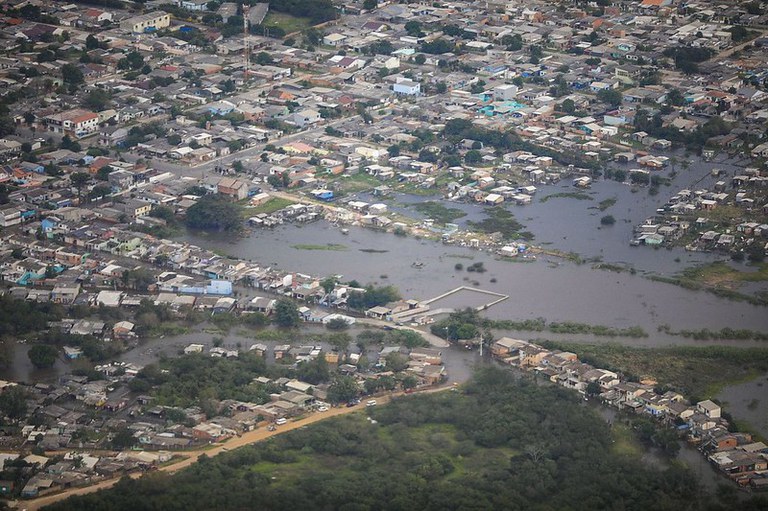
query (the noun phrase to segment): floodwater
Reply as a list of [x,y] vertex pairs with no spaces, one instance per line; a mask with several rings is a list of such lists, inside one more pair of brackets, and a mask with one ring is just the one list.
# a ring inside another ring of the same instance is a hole
[[740,421],[748,423],[749,427],[763,438],[768,440],[768,373],[748,382],[729,386],[723,389],[716,397],[722,404],[725,410]]
[[[501,319],[528,319],[541,317],[551,321],[573,321],[617,327],[641,326],[651,335],[646,345],[677,344],[685,341],[678,337],[655,335],[659,326],[668,324],[673,330],[733,327],[768,331],[768,316],[764,308],[722,299],[706,292],[696,292],[643,278],[648,274],[670,275],[693,265],[724,259],[722,255],[629,246],[633,227],[650,216],[681,188],[711,188],[717,178],[710,171],[716,167],[733,176],[739,169],[737,161],[722,159],[713,162],[693,161],[690,165],[677,163],[657,173],[671,179],[672,186],[662,186],[657,196],[649,196],[647,187],[634,187],[612,181],[597,181],[587,193],[593,200],[554,198],[542,203],[540,199],[558,192],[575,192],[569,181],[539,187],[534,203],[528,206],[506,205],[535,237],[534,243],[610,263],[628,265],[636,270],[636,274],[591,269],[591,264],[578,265],[558,258],[540,257],[537,262],[503,261],[488,253],[431,241],[395,236],[352,226],[347,235],[323,220],[307,226],[284,225],[272,230],[255,230],[247,237],[238,239],[189,232],[182,240],[276,268],[322,276],[343,274],[343,279],[397,287],[405,298],[428,299],[465,284],[509,295],[509,299],[486,311],[489,317]],[[468,213],[458,224],[484,217],[481,205],[445,203]],[[387,199],[394,211],[426,198],[399,194]],[[466,267],[481,261],[487,271],[480,273],[454,269],[458,262]],[[320,246],[328,244],[340,245],[345,250],[304,250],[299,245]],[[601,228],[599,218],[610,213],[617,219],[614,226]],[[601,200],[617,198],[616,204],[602,212],[596,209]],[[750,284],[749,291],[768,290],[767,283]],[[683,162],[682,154],[669,154]],[[362,193],[363,200],[374,200]]]
[[27,354],[32,345],[15,340],[7,339],[0,342],[4,345],[3,349],[8,351],[11,362],[7,367],[0,367],[0,379],[11,381],[34,382],[54,382],[60,375],[64,374],[72,369],[62,356],[57,359],[53,367],[42,369],[35,368],[31,363]]
[[[594,270],[587,264],[579,265],[558,259],[539,258],[537,262],[525,263],[500,260],[491,254],[466,248],[445,245],[434,241],[405,238],[361,228],[351,227],[347,236],[329,223],[320,221],[308,226],[283,225],[273,230],[256,230],[248,237],[237,239],[188,233],[183,240],[211,249],[280,269],[324,276],[343,274],[344,280],[396,286],[404,298],[428,299],[465,284],[509,295],[509,299],[489,309],[486,314],[495,319],[528,319],[542,317],[551,321],[573,321],[617,327],[640,326],[652,335],[660,325],[669,324],[673,330],[734,327],[768,331],[768,317],[764,308],[720,298],[709,293],[692,291],[644,278],[640,275]],[[339,244],[347,250],[302,250],[294,247],[301,245]],[[465,266],[481,261],[487,271],[481,273],[455,270],[457,261]],[[648,249],[646,257],[653,258],[656,252]],[[414,262],[424,263],[421,267],[412,266]]]
[[[680,450],[674,460],[682,463],[697,476],[703,487],[709,490],[716,490],[720,484],[729,484],[728,479],[717,471],[706,459],[701,452],[686,442],[680,441]],[[652,467],[662,470],[669,468],[671,460],[657,449],[643,449],[642,462]],[[595,400],[590,400],[587,405],[594,409],[604,420],[610,424],[623,420],[617,409],[604,406]]]

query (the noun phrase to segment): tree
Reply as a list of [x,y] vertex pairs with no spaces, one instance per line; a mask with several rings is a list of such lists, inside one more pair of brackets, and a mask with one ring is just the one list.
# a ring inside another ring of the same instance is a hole
[[482,161],[482,155],[479,151],[472,149],[474,150],[467,151],[464,158],[466,163],[471,164],[478,163]]
[[416,377],[412,375],[407,375],[402,381],[402,385],[403,389],[407,390],[412,389],[417,387],[418,383],[418,381]]
[[350,401],[356,397],[360,390],[357,383],[353,377],[341,375],[337,377],[331,384],[328,389],[327,394],[328,399],[331,403],[336,404]]
[[120,450],[124,450],[129,448],[136,444],[136,440],[134,436],[133,437],[133,432],[126,427],[123,427],[115,432],[112,437],[111,443],[113,448]]
[[455,45],[451,42],[443,38],[439,38],[435,40],[422,43],[421,48],[422,52],[431,54],[438,55],[447,53],[455,51]]
[[38,369],[52,367],[56,362],[58,355],[58,350],[54,347],[49,345],[39,344],[30,348],[28,352],[28,356],[33,365]]
[[363,387],[365,394],[374,394],[378,390],[379,386],[379,380],[371,378],[367,379],[363,382]]
[[615,218],[611,215],[606,215],[602,217],[600,221],[602,225],[607,226],[609,226],[615,224]]
[[386,368],[391,371],[395,372],[399,372],[404,371],[407,367],[408,359],[403,355],[397,352],[393,352],[386,355],[385,360]]
[[288,328],[298,326],[300,319],[298,309],[295,303],[291,300],[287,298],[280,298],[276,303],[274,311],[274,321],[278,326]]
[[299,363],[297,367],[297,378],[311,384],[320,384],[328,381],[330,377],[330,371],[325,357],[321,355],[312,360]]
[[335,288],[337,281],[336,277],[330,276],[320,281],[320,285],[324,290],[326,294],[330,294]]
[[263,65],[261,66],[268,65],[274,63],[274,60],[270,54],[266,52],[261,52],[256,55],[255,62],[259,65]]
[[399,145],[395,144],[393,144],[387,148],[387,150],[389,157],[396,157],[400,155],[400,149]]
[[144,59],[140,53],[136,51],[131,51],[127,56],[122,58],[118,61],[117,68],[121,70],[137,70],[141,69],[144,65]]
[[60,143],[60,148],[68,150],[75,152],[79,152],[81,149],[80,143],[73,141],[69,135],[65,135],[62,139]]
[[436,91],[438,94],[442,94],[446,92],[447,90],[447,85],[445,82],[441,81],[436,84]]
[[237,232],[242,228],[242,218],[238,207],[217,194],[204,196],[188,209],[186,217],[186,225],[191,228],[195,229]]
[[600,101],[608,104],[609,106],[614,107],[621,105],[623,97],[620,91],[613,89],[602,89],[597,93],[597,97]]
[[64,83],[68,85],[70,90],[74,90],[80,84],[84,83],[84,76],[81,70],[77,66],[68,63],[62,66],[61,70]]
[[422,37],[423,35],[421,29],[421,25],[418,21],[412,20],[405,23],[404,27],[408,35],[414,37]]
[[587,386],[586,391],[587,395],[592,396],[599,395],[601,392],[601,388],[599,383],[597,382],[590,382]]
[[93,50],[99,48],[99,42],[97,38],[92,34],[89,34],[86,38],[86,42],[85,40],[87,50]]
[[418,65],[423,65],[426,61],[426,56],[422,54],[417,54],[414,58],[414,62]]
[[667,93],[666,104],[674,106],[681,106],[685,104],[685,98],[679,89],[673,88]]
[[25,416],[27,412],[27,400],[28,394],[23,386],[15,385],[3,390],[2,394],[0,394],[0,411],[3,415],[16,422]]
[[565,112],[566,113],[571,114],[576,111],[575,110],[575,104],[573,100],[570,99],[566,99],[561,103],[560,107],[561,111]]
[[70,181],[73,186],[77,189],[78,195],[78,200],[80,201],[82,197],[82,190],[91,180],[90,174],[83,172],[76,172],[70,175]]
[[345,330],[349,327],[349,323],[343,318],[332,318],[325,326],[330,330]]
[[500,43],[505,46],[507,51],[517,51],[522,50],[523,46],[522,36],[518,34],[513,35],[506,35],[500,39]]

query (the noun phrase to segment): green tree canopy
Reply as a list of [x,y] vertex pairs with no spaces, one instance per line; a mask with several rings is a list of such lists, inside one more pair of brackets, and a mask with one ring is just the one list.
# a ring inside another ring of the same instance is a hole
[[33,345],[28,352],[28,356],[33,365],[37,368],[48,368],[54,365],[58,356],[58,350],[53,346],[41,344]]
[[281,327],[294,327],[298,326],[300,319],[298,309],[294,301],[288,298],[281,298],[277,300],[274,311],[274,322]]
[[187,210],[186,221],[187,226],[194,229],[235,232],[241,231],[242,225],[242,218],[238,207],[221,196],[217,195],[205,195]]

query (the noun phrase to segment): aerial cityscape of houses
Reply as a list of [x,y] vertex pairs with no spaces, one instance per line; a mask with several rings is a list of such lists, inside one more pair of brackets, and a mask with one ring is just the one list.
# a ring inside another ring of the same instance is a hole
[[[136,311],[156,306],[178,318],[190,313],[273,316],[280,298],[298,299],[300,319],[309,324],[363,324],[379,329],[400,321],[431,322],[428,303],[401,299],[364,307],[350,307],[349,298],[367,291],[361,284],[328,282],[299,268],[277,268],[274,263],[229,257],[178,239],[178,227],[213,200],[238,208],[233,233],[323,219],[342,230],[355,226],[490,251],[502,257],[525,258],[542,250],[504,222],[462,227],[438,215],[410,215],[388,201],[396,192],[436,198],[442,202],[521,208],[536,202],[539,187],[564,181],[577,197],[600,180],[616,180],[637,192],[668,197],[664,205],[637,227],[627,244],[723,253],[737,260],[763,261],[768,251],[768,30],[768,8],[757,2],[651,0],[579,2],[511,1],[388,2],[339,1],[328,20],[277,10],[276,5],[192,0],[132,2],[54,2],[7,0],[0,6],[0,273],[4,298],[96,311],[129,311],[119,321],[69,314],[39,329],[97,339],[99,352],[132,348],[153,329]],[[250,383],[267,397],[260,403],[222,399],[211,415],[199,407],[156,406],[150,393],[125,393],[144,365],[106,361],[94,368],[100,378],[68,373],[56,383],[0,382],[0,393],[23,386],[30,406],[27,421],[2,434],[1,473],[17,473],[24,487],[0,480],[0,494],[31,497],[165,464],[178,451],[226,439],[285,418],[328,410],[328,384],[261,376]],[[768,447],[745,433],[731,433],[718,405],[709,400],[688,404],[686,396],[581,363],[574,354],[547,350],[530,342],[501,338],[490,346],[494,357],[623,410],[649,414],[694,441],[717,468],[743,486],[767,487]],[[444,384],[448,377],[440,346],[384,346],[376,350],[332,348],[288,339],[248,346],[187,344],[183,355],[236,359],[245,352],[271,362],[312,363],[322,359],[364,392],[368,381],[391,377],[401,391]],[[712,169],[713,188],[669,189],[661,171],[677,172],[720,156],[740,161],[740,172]],[[108,455],[92,454],[113,443],[116,430],[127,430],[135,449]],[[64,345],[59,352],[69,361],[90,357],[94,345]],[[379,359],[365,368],[359,359],[375,355]],[[404,358],[393,371],[391,352]]]

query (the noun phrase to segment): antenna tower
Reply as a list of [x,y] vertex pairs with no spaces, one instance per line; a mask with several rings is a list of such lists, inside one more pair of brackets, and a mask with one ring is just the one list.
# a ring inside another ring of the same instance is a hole
[[244,76],[245,80],[248,80],[250,69],[250,40],[248,32],[248,22],[249,6],[243,3],[243,31],[244,53]]

